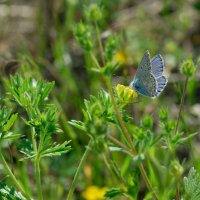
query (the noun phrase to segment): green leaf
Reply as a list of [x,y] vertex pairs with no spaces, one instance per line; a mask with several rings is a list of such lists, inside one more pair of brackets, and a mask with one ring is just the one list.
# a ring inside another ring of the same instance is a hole
[[125,192],[123,189],[119,188],[109,188],[111,189],[107,190],[104,196],[105,197],[110,199],[115,197],[120,196],[126,193]]
[[193,168],[195,167],[192,167],[189,172],[188,177],[184,177],[184,179],[185,189],[190,198],[190,200],[199,200],[200,198],[200,180],[199,173]]
[[0,139],[3,140],[13,140],[17,139],[21,137],[23,137],[23,135],[21,134],[19,134],[11,132],[6,132],[8,133],[0,133]]
[[4,183],[0,183],[0,195],[1,199],[12,200],[26,200],[26,199],[21,193],[16,191],[13,187],[9,187]]
[[198,134],[198,132],[193,133],[191,134],[186,137],[180,139],[180,142],[183,143],[186,141],[190,140],[192,138]]
[[10,118],[4,126],[3,129],[3,131],[7,132],[7,130],[8,132],[16,120],[18,116],[17,112],[16,114],[12,114]]
[[68,123],[81,130],[86,131],[86,129],[84,123],[80,121],[74,120],[69,121]]
[[125,150],[125,149],[118,147],[114,146],[110,146],[109,149],[111,152],[122,152],[127,154],[131,156],[132,158],[132,154],[128,151]]
[[69,146],[67,145],[71,142],[69,141],[65,141],[64,143],[60,144],[53,143],[55,144],[53,145],[52,146],[42,150],[40,153],[41,157],[46,157],[59,156],[70,151],[71,150],[71,146]]

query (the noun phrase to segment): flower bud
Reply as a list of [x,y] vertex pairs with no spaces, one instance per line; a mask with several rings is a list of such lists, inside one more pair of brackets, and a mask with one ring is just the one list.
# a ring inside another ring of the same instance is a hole
[[76,25],[75,25],[74,29],[74,33],[77,40],[83,49],[88,50],[86,51],[90,51],[92,49],[93,45],[91,35],[91,31],[89,27],[81,22],[80,22]]
[[96,22],[100,21],[101,20],[103,16],[100,6],[94,3],[90,5],[88,9],[88,7],[86,8],[85,9],[85,14],[89,21],[90,20]]
[[153,126],[153,120],[152,116],[145,116],[143,117],[141,123],[143,128],[144,127],[146,129],[151,129]]
[[166,122],[166,121],[168,118],[168,110],[165,108],[161,108],[159,111],[159,118],[162,122]]
[[196,71],[196,67],[193,62],[191,58],[190,58],[186,60],[182,63],[181,69],[181,73],[186,76],[189,77],[191,77]]

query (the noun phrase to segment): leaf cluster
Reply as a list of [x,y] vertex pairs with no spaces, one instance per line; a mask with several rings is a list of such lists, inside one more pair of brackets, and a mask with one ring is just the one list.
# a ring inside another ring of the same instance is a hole
[[188,177],[184,177],[184,181],[185,189],[188,195],[189,195],[189,199],[192,200],[199,200],[200,198],[200,180],[199,173],[193,168],[195,167],[192,167],[189,172]]
[[7,140],[12,140],[22,137],[22,135],[18,133],[15,133],[11,131],[10,130],[14,123],[17,119],[18,118],[18,114],[17,113],[15,114],[11,114],[11,110],[7,109],[9,108],[3,107],[1,108],[0,109],[0,141]]
[[5,184],[4,183],[0,183],[0,196],[2,200],[26,200],[26,199],[21,193],[16,191],[13,187],[9,187]]
[[[50,156],[57,156],[67,152],[72,148],[68,145],[70,141],[66,141],[62,144],[58,144],[52,141],[52,135],[62,132],[58,124],[59,113],[57,108],[53,104],[49,104],[47,100],[48,100],[49,95],[54,86],[54,82],[46,82],[42,80],[37,80],[31,77],[24,78],[18,74],[14,76],[11,76],[9,80],[5,80],[6,85],[9,90],[12,99],[27,112],[28,118],[22,118],[25,124],[30,127],[30,130],[32,130],[32,135],[37,143],[37,152],[34,148],[34,144],[32,144],[26,140],[22,140],[20,145],[18,146],[22,148],[20,151],[26,155],[25,159],[31,159],[37,156],[41,157]],[[10,123],[14,121],[15,115],[10,118]],[[6,132],[9,127],[9,124],[5,124]]]
[[85,105],[85,109],[83,109],[83,121],[82,121],[70,120],[72,121],[68,122],[77,128],[82,130],[87,133],[92,137],[105,134],[107,131],[109,122],[114,122],[114,111],[110,96],[108,93],[102,90],[102,92],[101,90],[97,96],[97,97],[91,95],[89,100],[85,100],[84,103]]

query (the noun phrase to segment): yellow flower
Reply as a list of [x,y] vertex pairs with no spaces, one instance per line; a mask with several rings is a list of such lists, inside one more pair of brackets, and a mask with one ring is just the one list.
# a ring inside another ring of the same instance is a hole
[[106,191],[106,190],[105,186],[104,188],[100,188],[96,186],[90,186],[83,192],[82,196],[87,200],[102,200],[104,199],[104,195]]
[[119,84],[118,84],[116,88],[116,90],[119,100],[124,104],[133,103],[136,99],[138,97],[138,93],[134,90],[127,86],[126,86]]
[[129,59],[130,60],[128,55],[127,52],[123,51],[117,51],[114,56],[114,60],[118,62],[118,63],[122,65],[125,64],[129,63]]

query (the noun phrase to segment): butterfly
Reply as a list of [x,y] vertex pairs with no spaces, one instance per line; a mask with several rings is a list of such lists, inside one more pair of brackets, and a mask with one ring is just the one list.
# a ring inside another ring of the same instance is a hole
[[157,97],[164,89],[167,83],[167,79],[164,74],[163,76],[164,66],[164,62],[162,57],[160,54],[156,55],[151,59],[150,60],[150,55],[149,51],[146,51],[139,65],[135,75],[133,81],[131,82],[129,87],[135,90],[139,93],[145,96],[152,97]]

